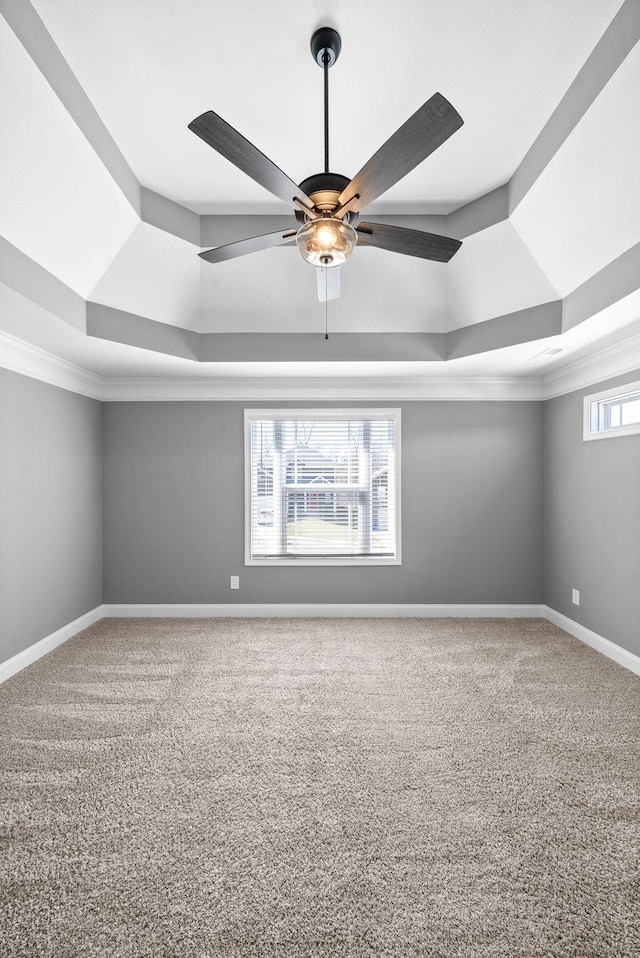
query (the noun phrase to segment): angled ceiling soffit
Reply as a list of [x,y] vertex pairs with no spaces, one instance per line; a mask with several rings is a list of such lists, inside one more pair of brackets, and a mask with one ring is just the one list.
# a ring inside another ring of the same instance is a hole
[[82,332],[86,332],[86,300],[55,276],[5,239],[0,236],[0,282],[4,284]]
[[[640,242],[562,300],[551,301],[444,333],[353,333],[333,334],[327,342],[315,334],[263,333],[201,333],[160,322],[103,304],[84,300],[55,277],[5,240],[0,238],[0,281],[87,335],[202,362],[221,361],[252,361],[357,360],[442,361],[557,335],[589,318],[637,289],[640,275]],[[318,356],[318,343],[325,351]]]
[[10,27],[64,106],[136,213],[140,216],[140,186],[136,177],[77,79],[30,2],[22,0],[19,2],[2,2],[1,10]]
[[640,38],[640,4],[635,0],[626,0],[623,4],[544,127],[514,173],[509,183],[509,215],[513,212],[530,190],[581,119],[618,69]]
[[445,333],[335,333],[325,340],[321,334],[253,333],[198,333],[161,323],[96,303],[87,303],[87,332],[89,336],[202,362],[269,362],[404,361],[441,362],[561,334],[562,302],[554,301]]

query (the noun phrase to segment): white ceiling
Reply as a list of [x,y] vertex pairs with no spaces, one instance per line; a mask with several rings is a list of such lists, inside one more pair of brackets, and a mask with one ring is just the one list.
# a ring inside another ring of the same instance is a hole
[[[309,38],[318,25],[333,25],[342,35],[343,51],[331,74],[331,168],[350,177],[436,89],[450,100],[466,124],[434,154],[365,212],[372,217],[453,211],[509,182],[622,5],[622,0],[401,0],[393,5],[382,0],[330,0],[215,3],[210,0],[30,0],[35,11],[141,186],[201,215],[288,214],[287,208],[187,130],[188,121],[209,108],[217,111],[297,182],[322,168],[322,74],[309,53]],[[215,266],[199,261],[194,243],[140,220],[61,94],[48,83],[41,40],[31,44],[0,19],[0,228],[8,242],[84,298],[162,323],[204,333],[324,333],[325,309],[316,299],[315,276],[294,248],[273,249]],[[511,217],[464,238],[462,248],[447,267],[375,249],[359,249],[342,269],[341,298],[328,304],[331,333],[428,333],[459,329],[563,297],[640,241],[640,111],[640,46],[635,46],[554,154]],[[640,318],[638,297],[629,294],[567,333],[444,363],[197,363],[88,336],[3,286],[0,329],[105,377],[334,376],[508,376],[537,377],[635,331]],[[532,359],[559,343],[563,352]]]
[[309,52],[310,37],[318,26],[333,25],[343,37],[342,53],[331,73],[331,168],[350,177],[415,110],[437,90],[450,100],[465,120],[465,126],[445,147],[390,191],[378,204],[379,209],[405,204],[455,208],[507,182],[621,5],[619,0],[537,0],[525,3],[505,0],[352,0],[348,3],[333,0],[217,3],[203,0],[34,0],[35,8],[140,181],[150,188],[201,213],[286,208],[205,146],[186,128],[189,121],[209,108],[217,112],[298,182],[323,168],[323,75]]

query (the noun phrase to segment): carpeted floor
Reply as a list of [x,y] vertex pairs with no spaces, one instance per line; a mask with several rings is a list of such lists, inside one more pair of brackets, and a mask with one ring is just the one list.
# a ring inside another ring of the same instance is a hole
[[0,687],[0,722],[4,741],[0,776],[2,956],[37,958],[187,958],[419,956],[430,958],[629,958],[640,955],[639,678],[542,620],[468,619],[115,619],[102,621]]

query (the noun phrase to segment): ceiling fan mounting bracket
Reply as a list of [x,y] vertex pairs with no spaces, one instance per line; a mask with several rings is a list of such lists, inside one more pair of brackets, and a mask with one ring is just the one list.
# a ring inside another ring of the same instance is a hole
[[336,30],[330,27],[321,27],[313,34],[310,45],[312,54],[315,60],[320,67],[324,67],[325,63],[325,53],[327,56],[327,66],[330,67],[337,61],[341,50],[341,40],[340,36]]

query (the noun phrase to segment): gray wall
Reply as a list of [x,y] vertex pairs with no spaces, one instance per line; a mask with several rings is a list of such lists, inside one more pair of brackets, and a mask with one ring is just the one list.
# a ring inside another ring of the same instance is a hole
[[101,403],[0,368],[0,663],[102,603],[101,522]]
[[[431,402],[402,404],[403,566],[374,568],[244,568],[243,403],[99,403],[0,368],[0,662],[102,603],[117,603],[342,602],[473,603],[544,603],[627,649],[640,655],[640,440],[637,436],[582,442],[582,397],[612,384],[640,379],[640,371],[543,403]],[[229,574],[241,574],[241,590],[229,591]],[[571,604],[571,588],[581,590],[580,607]]]
[[[640,380],[639,371],[545,402],[545,604],[635,654],[640,654],[640,435],[583,442],[583,422],[583,397],[615,385]],[[574,587],[580,591],[580,606],[572,605],[571,591]]]
[[[543,530],[542,403],[508,402],[414,402],[402,404],[402,457],[403,563],[401,567],[244,568],[243,403],[153,403],[106,403],[103,408],[104,470],[104,601],[108,603],[345,602],[462,603],[542,603]],[[229,574],[240,574],[240,591],[229,591]]]

